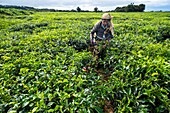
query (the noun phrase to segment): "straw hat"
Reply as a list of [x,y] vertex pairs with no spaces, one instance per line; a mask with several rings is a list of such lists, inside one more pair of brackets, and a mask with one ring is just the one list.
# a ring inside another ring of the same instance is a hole
[[102,15],[102,19],[104,19],[108,20],[112,19],[112,17],[109,13],[105,13]]

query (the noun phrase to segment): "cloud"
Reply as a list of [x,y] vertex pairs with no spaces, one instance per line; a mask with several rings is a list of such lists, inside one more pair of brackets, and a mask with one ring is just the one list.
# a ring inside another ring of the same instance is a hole
[[145,4],[147,9],[158,8],[157,10],[161,9],[165,9],[170,10],[170,4],[169,0],[117,0],[119,1],[111,0],[0,0],[0,4],[7,5],[31,6],[33,7],[46,8],[64,9],[69,9],[67,10],[75,9],[79,6],[81,9],[86,10],[93,10],[95,6],[99,8],[99,10],[114,10],[116,7],[121,6],[125,6],[131,3],[137,4],[141,4],[141,3]]

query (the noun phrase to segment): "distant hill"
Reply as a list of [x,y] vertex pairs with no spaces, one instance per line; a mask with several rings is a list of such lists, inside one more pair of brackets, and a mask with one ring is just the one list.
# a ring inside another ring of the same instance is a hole
[[21,15],[29,15],[34,13],[35,11],[35,9],[30,7],[26,7],[12,6],[4,6],[0,5],[0,17],[4,16],[4,15],[8,16]]
[[9,5],[0,5],[0,8],[13,8],[17,9],[30,10],[36,10],[34,7],[22,6]]
[[[59,10],[55,9],[41,8],[42,9],[31,7],[26,6],[22,6],[8,5],[0,5],[0,8],[12,8],[24,10],[30,10],[34,11],[47,12],[76,12],[76,10],[71,9],[73,10]],[[88,12],[90,11],[86,11],[82,10],[81,12]]]

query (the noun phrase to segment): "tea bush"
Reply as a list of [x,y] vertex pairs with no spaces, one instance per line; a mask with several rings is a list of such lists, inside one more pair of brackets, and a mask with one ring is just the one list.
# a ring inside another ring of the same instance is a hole
[[[88,50],[89,42],[89,33],[93,26],[100,18],[103,13],[94,13],[90,12],[86,13],[66,12],[57,12],[53,13],[49,12],[39,12],[29,13],[29,15],[16,15],[20,10],[12,10],[1,9],[0,12],[7,12],[4,16],[0,16],[0,22],[2,25],[0,28],[0,79],[0,112],[10,112],[8,113],[18,112],[22,113],[29,112],[87,112],[91,113],[96,112],[100,113],[105,112],[108,103],[115,113],[122,112],[161,112],[168,113],[170,110],[170,101],[169,97],[170,89],[170,57],[169,24],[169,13],[158,12],[156,13],[111,13],[114,17],[112,21],[114,22],[115,35],[106,51],[106,55],[103,60],[99,59],[100,70],[101,70],[106,74],[111,74],[105,80],[103,76],[96,72],[95,62],[96,62],[92,55]],[[87,71],[81,70],[88,65],[90,69]],[[161,40],[166,35],[168,38]]]

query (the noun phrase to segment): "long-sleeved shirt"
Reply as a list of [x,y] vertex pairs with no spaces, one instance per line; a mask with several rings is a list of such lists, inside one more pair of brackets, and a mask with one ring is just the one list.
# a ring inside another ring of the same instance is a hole
[[[93,37],[95,37],[94,34],[96,33],[96,38],[100,39],[104,39],[113,38],[114,36],[113,28],[114,30],[112,22],[111,25],[108,25],[104,27],[102,24],[102,21],[100,21],[96,23],[91,31],[92,38]],[[106,32],[107,30],[105,29],[109,29],[108,32]]]

